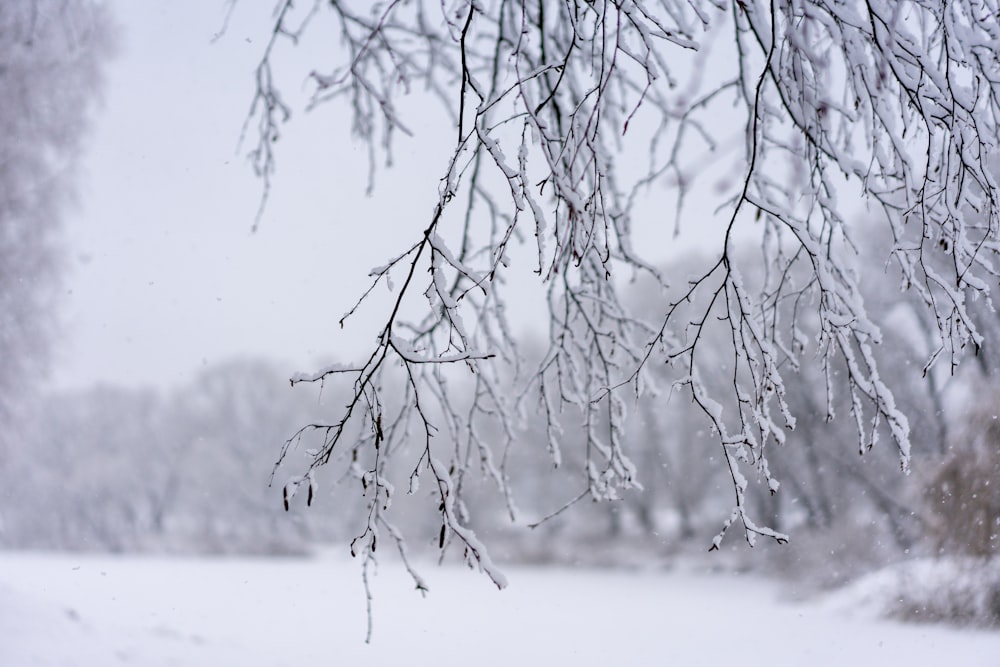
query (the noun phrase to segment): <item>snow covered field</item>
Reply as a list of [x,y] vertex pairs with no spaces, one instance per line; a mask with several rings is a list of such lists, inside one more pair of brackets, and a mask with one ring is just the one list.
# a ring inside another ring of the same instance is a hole
[[1000,634],[898,624],[844,613],[842,605],[797,603],[786,599],[775,585],[752,578],[681,571],[636,573],[507,568],[512,586],[500,593],[483,577],[458,568],[427,565],[422,569],[432,591],[422,599],[396,564],[386,564],[375,579],[375,622],[373,644],[365,645],[364,599],[357,564],[333,556],[305,559],[183,559],[0,552],[0,666],[238,665],[242,667],[294,665],[623,665],[676,665],[847,666],[877,665],[992,667],[1000,666]]

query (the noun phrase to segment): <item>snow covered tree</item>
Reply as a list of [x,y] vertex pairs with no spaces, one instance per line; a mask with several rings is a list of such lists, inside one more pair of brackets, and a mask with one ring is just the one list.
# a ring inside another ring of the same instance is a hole
[[112,45],[110,17],[104,5],[93,1],[41,0],[10,0],[0,6],[0,130],[0,361],[0,460],[9,459],[2,454],[6,440],[23,419],[16,417],[48,363],[48,343],[53,332],[53,308],[60,276],[57,232],[73,199],[77,158],[89,119],[89,112],[100,93],[101,69],[110,54]]
[[[860,295],[857,250],[875,224],[892,240],[882,251],[935,324],[927,367],[952,367],[984,341],[966,303],[991,298],[1000,226],[996,161],[1000,115],[1000,6],[993,0],[668,0],[597,2],[583,0],[314,2],[304,12],[282,0],[256,75],[257,86],[246,128],[255,128],[251,158],[267,193],[276,168],[276,142],[291,113],[275,72],[282,48],[321,38],[329,55],[310,72],[314,108],[340,103],[351,111],[353,135],[369,146],[372,174],[381,155],[389,161],[398,135],[416,131],[404,97],[417,89],[451,124],[451,137],[428,215],[413,216],[413,236],[392,251],[359,299],[370,300],[380,282],[393,291],[367,357],[296,376],[292,382],[343,383],[353,396],[332,421],[308,425],[289,441],[282,456],[306,433],[322,437],[305,469],[286,485],[287,500],[331,463],[355,475],[369,501],[366,523],[353,548],[370,555],[384,538],[404,549],[404,533],[391,521],[395,483],[430,482],[441,547],[454,543],[501,588],[505,581],[469,525],[461,492],[479,472],[494,483],[517,514],[505,463],[529,406],[541,408],[552,465],[572,446],[584,461],[579,493],[566,500],[612,500],[656,471],[638,471],[625,446],[629,407],[640,394],[689,403],[714,434],[723,468],[732,481],[732,511],[712,544],[737,525],[751,544],[761,535],[783,542],[787,536],[754,521],[748,512],[748,477],[773,494],[780,489],[768,463],[775,446],[794,442],[796,415],[786,395],[786,379],[808,363],[824,378],[826,419],[845,402],[861,453],[887,437],[905,470],[910,456],[909,424],[879,371],[880,332]],[[531,270],[547,304],[549,346],[540,359],[525,363],[510,330],[510,275]],[[711,259],[692,277],[659,268],[665,230],[707,232]],[[636,309],[624,297],[637,275],[660,284],[662,299]],[[563,438],[558,417],[570,406],[583,428]],[[451,381],[464,368],[473,387]],[[744,271],[749,260],[763,270]]]
[[[104,6],[88,0],[76,3],[63,0],[11,0],[0,5],[0,218],[0,478],[5,499],[22,497],[37,471],[28,456],[14,449],[26,441],[28,417],[41,379],[49,363],[49,345],[55,324],[53,315],[60,274],[58,230],[74,197],[75,167],[92,106],[100,90],[101,68],[111,52],[110,18]],[[18,539],[16,521],[0,512],[0,543]]]

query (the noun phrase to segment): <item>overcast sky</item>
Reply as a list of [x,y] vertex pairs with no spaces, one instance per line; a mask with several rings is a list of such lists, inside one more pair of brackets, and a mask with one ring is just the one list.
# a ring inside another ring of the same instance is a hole
[[440,114],[409,119],[417,138],[399,137],[394,169],[380,174],[374,196],[366,197],[366,151],[351,139],[347,115],[331,105],[305,114],[308,71],[332,53],[313,47],[287,51],[291,65],[282,75],[295,115],[282,136],[274,189],[259,231],[251,233],[261,187],[244,156],[251,146],[236,146],[253,92],[253,72],[264,48],[271,2],[239,2],[226,34],[212,42],[224,22],[224,0],[119,0],[110,2],[120,27],[120,53],[107,69],[107,91],[84,159],[80,206],[67,223],[70,264],[64,307],[65,337],[56,351],[55,384],[67,388],[104,381],[132,385],[173,385],[190,379],[201,366],[236,356],[268,356],[288,366],[289,374],[326,360],[357,357],[375,333],[375,313],[367,313],[342,332],[336,322],[366,286],[367,272],[413,241],[413,229],[423,229],[432,210],[449,140],[441,135]]
[[[213,44],[212,38],[223,24],[224,2],[189,0],[180,2],[122,1],[111,3],[120,27],[120,53],[107,69],[107,93],[85,156],[80,206],[67,223],[70,264],[65,305],[65,337],[56,352],[55,382],[61,386],[83,386],[96,381],[165,385],[185,381],[204,364],[242,355],[268,355],[290,365],[290,372],[360,344],[359,334],[342,334],[336,324],[371,267],[384,262],[397,221],[389,204],[400,205],[418,189],[412,172],[407,180],[386,183],[393,197],[365,197],[365,152],[350,140],[347,123],[331,108],[309,116],[299,113],[281,141],[279,176],[259,232],[250,233],[261,187],[236,142],[253,93],[253,71],[262,51],[269,13],[253,13],[269,3],[241,3],[226,34]],[[305,70],[287,85],[291,93],[306,93]],[[405,168],[418,146],[401,146],[401,168]],[[433,179],[421,202],[429,212],[435,191]],[[369,242],[376,231],[381,244]]]

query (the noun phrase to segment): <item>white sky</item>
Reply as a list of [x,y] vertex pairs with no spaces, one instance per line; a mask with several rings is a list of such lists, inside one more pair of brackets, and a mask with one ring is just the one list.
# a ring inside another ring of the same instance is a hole
[[[214,45],[210,40],[222,25],[223,1],[186,0],[178,2],[111,2],[121,29],[120,53],[108,68],[107,94],[84,160],[80,210],[68,219],[70,270],[64,304],[66,338],[56,353],[55,382],[62,386],[79,386],[101,380],[129,384],[173,384],[189,378],[202,365],[237,355],[262,354],[290,362],[289,373],[357,339],[340,333],[335,323],[351,303],[370,267],[382,263],[395,244],[387,244],[396,225],[394,205],[418,192],[420,170],[403,182],[383,183],[395,196],[365,198],[365,150],[350,140],[347,122],[330,107],[310,117],[299,112],[282,139],[278,177],[260,231],[250,233],[261,187],[236,142],[253,93],[253,74],[267,32],[269,3],[242,2],[226,35]],[[415,156],[415,147],[400,144],[401,170]],[[288,92],[306,91],[304,73],[287,83]],[[436,187],[423,192],[421,213],[430,211]],[[371,233],[379,233],[379,245],[367,241]]]
[[294,114],[280,141],[274,189],[259,232],[250,233],[261,187],[245,158],[249,145],[237,150],[238,136],[253,93],[253,72],[265,45],[272,2],[240,1],[226,35],[213,44],[212,38],[223,24],[224,0],[111,0],[121,30],[119,54],[107,70],[107,90],[84,161],[80,208],[67,222],[70,263],[64,307],[65,337],[56,351],[54,384],[72,388],[103,381],[125,384],[172,385],[189,380],[201,366],[235,356],[264,355],[288,364],[289,373],[310,369],[321,359],[354,358],[375,333],[376,320],[360,318],[342,332],[336,322],[367,285],[367,272],[413,241],[413,230],[424,227],[436,198],[438,176],[446,165],[440,148],[450,146],[429,119],[409,118],[417,138],[398,137],[394,170],[380,172],[374,197],[365,197],[367,159],[364,147],[351,139],[347,115],[330,105],[308,114],[302,110],[308,87],[307,74],[325,54],[322,49],[287,51],[300,65],[281,76],[286,93],[303,97],[292,101]]

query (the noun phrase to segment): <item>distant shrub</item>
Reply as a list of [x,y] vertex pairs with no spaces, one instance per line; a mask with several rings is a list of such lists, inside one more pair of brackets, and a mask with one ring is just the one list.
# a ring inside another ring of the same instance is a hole
[[[994,399],[971,410],[949,446],[949,452],[940,466],[933,472],[925,489],[924,497],[929,533],[939,553],[983,557],[992,557],[1000,553],[1000,416],[1000,401]],[[998,392],[982,392],[990,395]]]

